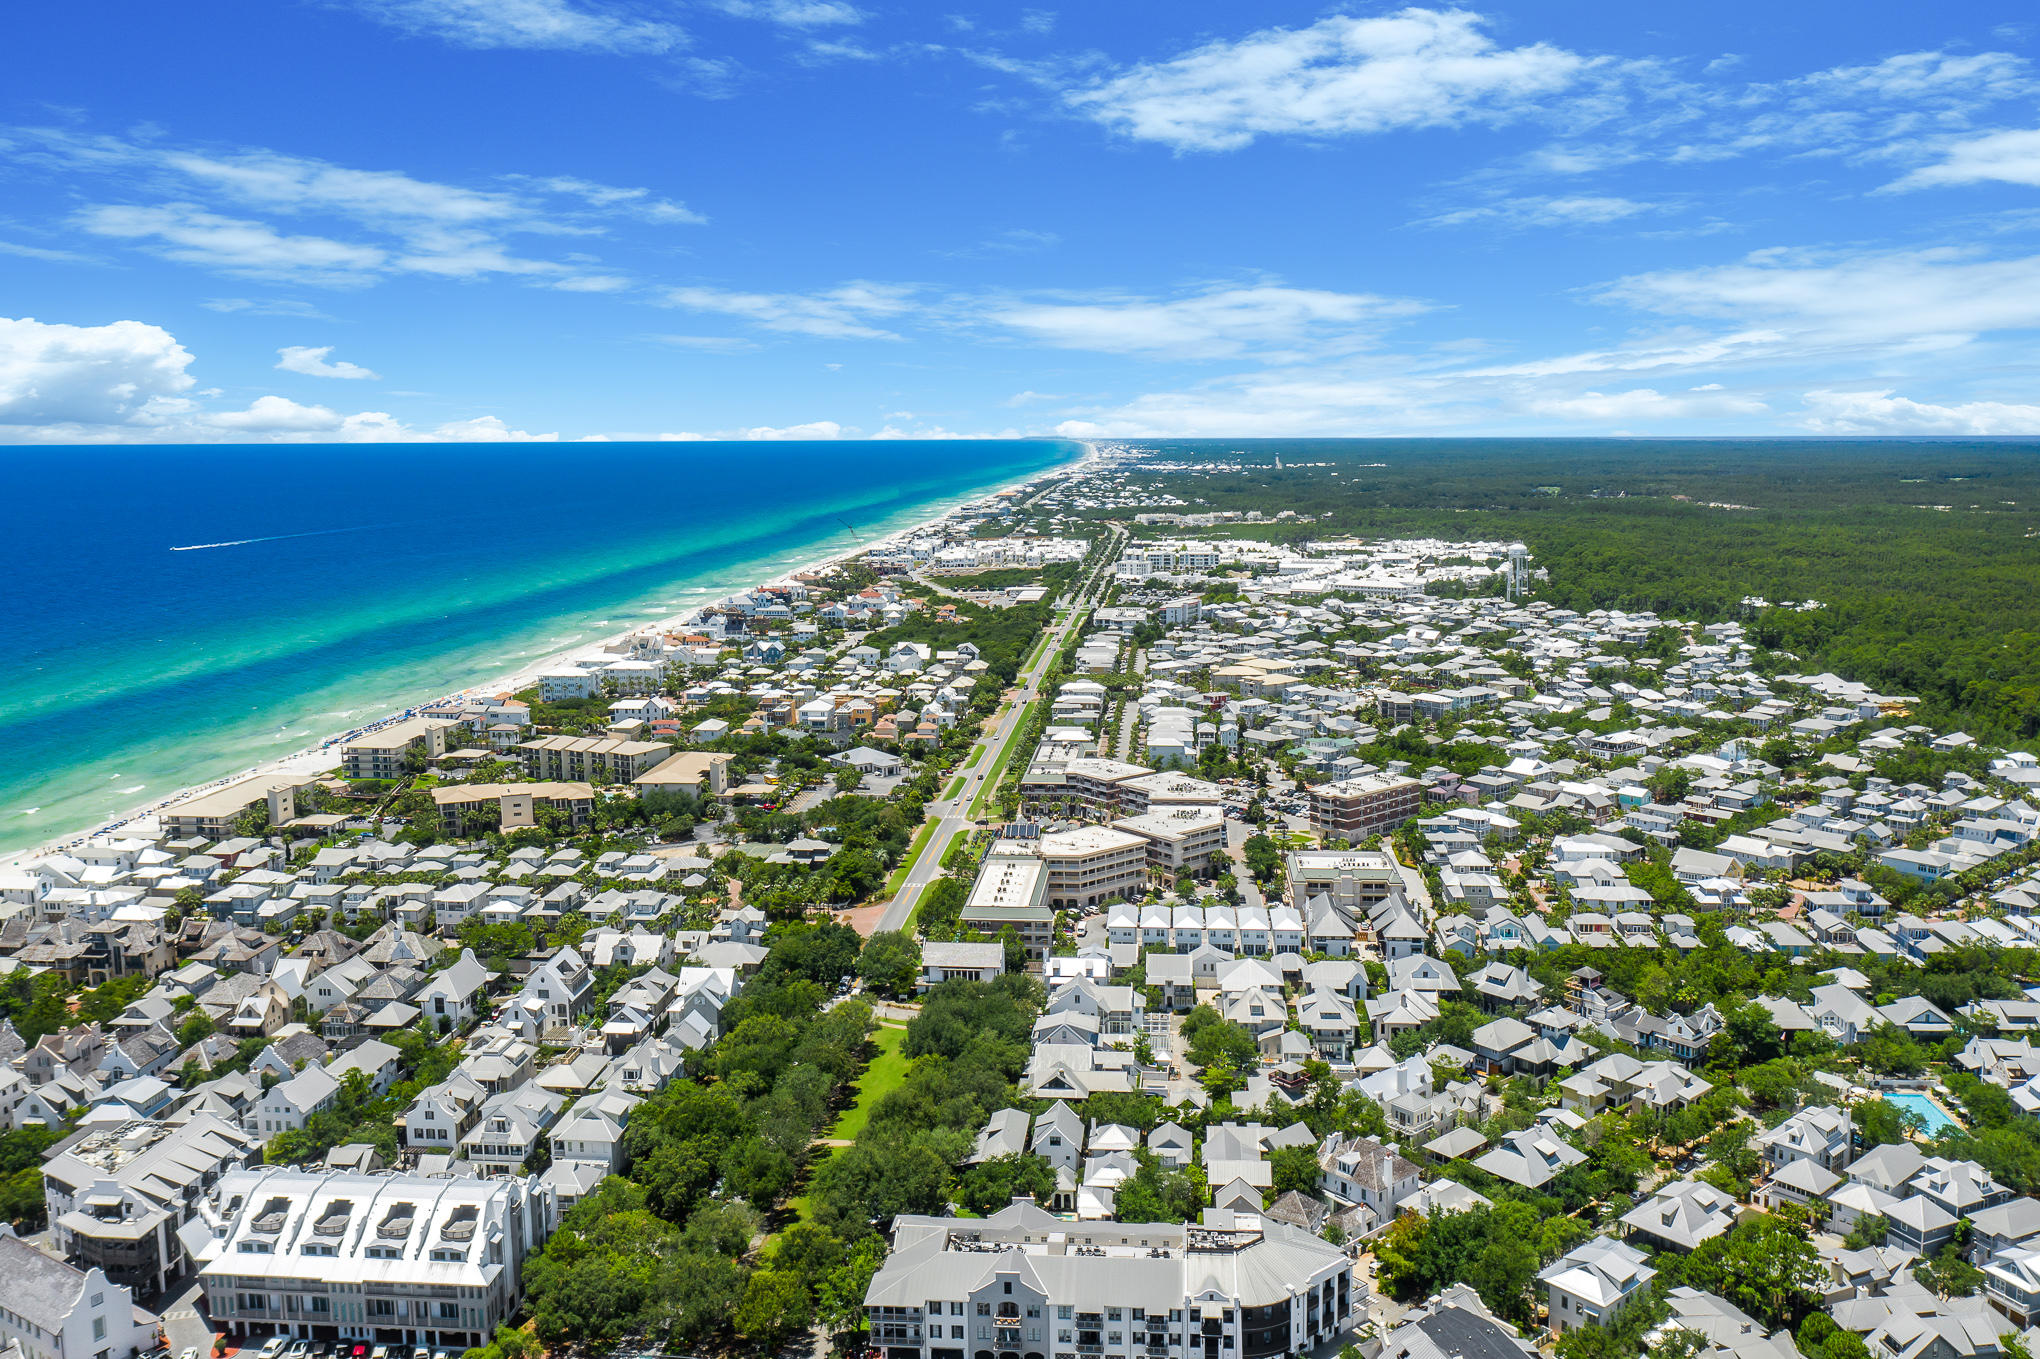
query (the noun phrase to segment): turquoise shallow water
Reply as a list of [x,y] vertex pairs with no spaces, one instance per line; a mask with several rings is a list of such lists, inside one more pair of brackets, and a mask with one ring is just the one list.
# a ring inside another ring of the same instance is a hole
[[0,770],[0,854],[76,832],[165,794],[287,754],[381,714],[516,671],[545,655],[705,601],[931,516],[990,489],[1076,458],[1077,445],[1044,440],[980,442],[62,448],[0,447],[1,511],[15,564],[0,613],[0,734],[12,756]]

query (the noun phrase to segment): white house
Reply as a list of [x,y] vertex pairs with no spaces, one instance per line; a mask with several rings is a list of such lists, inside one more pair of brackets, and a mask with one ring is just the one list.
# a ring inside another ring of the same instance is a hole
[[10,1223],[0,1222],[0,1277],[6,1280],[5,1294],[0,1294],[0,1340],[18,1344],[24,1359],[127,1359],[155,1347],[156,1317],[134,1306],[131,1289],[112,1283],[97,1267],[83,1271],[40,1251],[16,1235]]

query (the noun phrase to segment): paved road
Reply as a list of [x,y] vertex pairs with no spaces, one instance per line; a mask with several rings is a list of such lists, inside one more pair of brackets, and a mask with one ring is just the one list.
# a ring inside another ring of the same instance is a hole
[[895,897],[876,921],[875,930],[903,930],[920,894],[941,873],[940,861],[953,834],[975,824],[968,814],[971,803],[999,766],[1001,755],[1020,732],[1028,696],[1035,693],[1049,665],[1064,646],[1078,616],[1100,596],[1102,575],[1117,558],[1118,539],[1124,531],[1114,528],[1114,541],[1107,549],[1098,567],[1074,595],[1067,616],[1050,630],[1048,646],[1041,648],[1039,659],[1016,679],[1016,695],[1005,713],[980,736],[976,747],[980,752],[975,763],[963,771],[964,784],[953,798],[940,798],[928,805],[928,815],[936,819],[935,829],[922,854]]

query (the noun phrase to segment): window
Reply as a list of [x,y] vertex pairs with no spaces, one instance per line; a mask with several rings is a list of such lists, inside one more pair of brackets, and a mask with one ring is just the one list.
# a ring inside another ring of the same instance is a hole
[[105,1318],[96,1316],[93,1320],[93,1339],[96,1341],[105,1339],[107,1330]]
[[929,1301],[926,1305],[926,1310],[927,1314],[933,1316],[942,1314],[942,1306],[940,1302],[936,1301]]

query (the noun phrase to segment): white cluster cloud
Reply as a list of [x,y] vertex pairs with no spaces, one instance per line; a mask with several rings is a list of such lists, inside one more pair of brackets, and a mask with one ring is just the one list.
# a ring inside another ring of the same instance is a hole
[[1512,120],[1536,100],[1571,86],[1589,64],[1583,57],[1543,43],[1502,49],[1484,32],[1479,16],[1460,10],[1428,10],[1414,7],[1378,17],[1333,16],[1301,29],[1270,28],[1236,40],[1217,41],[1173,59],[1141,64],[1063,94],[1068,107],[1134,139],[1162,142],[1181,151],[1229,151],[1271,134],[1318,137]]
[[347,361],[331,361],[327,358],[332,352],[333,346],[316,347],[290,346],[279,349],[279,362],[275,365],[277,369],[302,375],[338,379],[367,380],[377,379],[379,375],[367,368]]
[[1951,405],[1923,403],[1896,396],[1889,390],[1867,391],[1814,390],[1804,394],[1804,427],[1816,433],[1852,435],[1906,434],[2027,435],[2040,434],[2040,405],[1979,401]]
[[152,410],[181,405],[196,381],[186,371],[195,357],[163,329],[131,320],[96,326],[42,323],[33,318],[0,319],[0,428],[43,426],[111,427],[146,418]]
[[[550,440],[557,434],[533,435],[511,428],[494,415],[420,428],[408,426],[385,411],[343,412],[274,395],[261,395],[239,410],[215,404],[210,393],[199,393],[189,371],[195,357],[164,328],[129,319],[91,327],[0,317],[0,443],[275,441],[322,442],[385,441],[451,442]],[[328,349],[286,349],[279,367],[306,373],[318,366],[341,370],[318,375],[349,377],[374,376],[350,364],[325,365]],[[294,353],[304,366],[291,366]]]
[[1897,190],[1993,181],[2040,188],[2040,129],[2000,131],[1948,143],[1942,150],[1942,160],[1916,169],[1891,186]]

